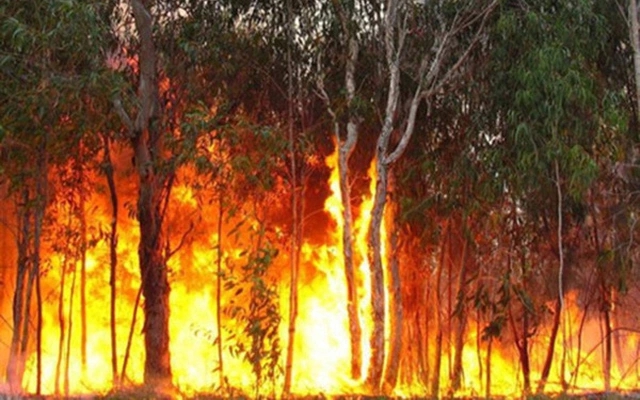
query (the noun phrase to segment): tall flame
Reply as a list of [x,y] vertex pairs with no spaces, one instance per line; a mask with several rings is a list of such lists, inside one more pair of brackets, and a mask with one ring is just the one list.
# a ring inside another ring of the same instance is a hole
[[[342,241],[342,204],[340,198],[337,153],[326,158],[326,164],[331,170],[329,181],[331,192],[324,205],[324,210],[333,220],[322,244],[304,242],[301,251],[301,270],[298,284],[299,302],[292,379],[292,392],[298,394],[350,394],[363,392],[363,381],[350,379],[351,358]],[[187,216],[200,209],[202,218],[192,237],[169,261],[171,285],[170,346],[174,383],[182,393],[212,392],[219,389],[216,312],[216,247],[218,240],[215,224],[216,204],[204,204],[184,178],[174,190],[170,217],[167,223],[173,232],[172,246],[177,247],[181,235],[188,230]],[[109,325],[109,254],[104,240],[98,240],[88,250],[86,264],[88,301],[86,365],[82,363],[78,285],[80,265],[55,252],[48,253],[43,284],[42,383],[44,393],[64,393],[66,356],[60,359],[61,322],[72,335],[70,344],[62,343],[62,349],[69,348],[68,385],[70,394],[105,392],[114,387],[111,374],[111,347]],[[586,318],[576,293],[571,291],[566,297],[562,323],[547,391],[562,392],[561,376],[569,386],[569,391],[596,390],[603,388],[602,332],[597,319]],[[489,343],[478,338],[482,330],[481,322],[471,320],[467,324],[462,357],[464,367],[463,382],[456,395],[478,396],[486,393],[486,366],[491,366],[491,395],[518,396],[523,392],[518,354],[512,343],[493,340],[489,359]],[[140,285],[137,253],[138,231],[132,218],[123,217],[119,222],[118,254],[117,311],[118,366],[122,366]],[[374,165],[369,169],[370,187],[356,211],[354,221],[354,249],[356,253],[359,315],[362,328],[362,376],[366,375],[371,350],[369,340],[372,331],[370,277],[367,255],[367,239],[375,180]],[[636,336],[622,336],[620,360],[612,365],[612,385],[619,390],[634,388],[640,380],[640,374],[636,369],[640,345]],[[143,312],[139,304],[126,371],[127,383],[142,382],[144,354],[142,330]],[[225,344],[224,369],[229,385],[251,394],[253,382],[251,367],[241,356],[231,354]],[[87,201],[91,236],[99,239],[110,222],[109,206],[100,191],[95,191]],[[407,396],[429,394],[422,371],[402,371],[395,394]],[[541,334],[530,342],[532,382],[537,382],[550,336]],[[278,293],[281,316],[288,315],[289,283],[282,259],[273,268],[279,268]],[[222,258],[224,271],[228,271],[244,257],[239,245],[244,238],[237,241],[227,240]],[[441,388],[448,389],[454,344],[445,340],[442,361]],[[36,355],[32,354],[28,361],[23,385],[33,393],[36,386]],[[241,334],[241,329],[225,319],[223,343],[233,334]],[[54,212],[60,225],[71,211],[61,202]],[[283,321],[279,328],[280,343],[286,345],[288,325]],[[124,204],[133,202],[133,190],[124,196]],[[229,301],[234,294],[225,292],[223,302]],[[58,309],[60,292],[65,307]],[[73,311],[69,314],[69,305],[73,295]],[[387,322],[387,343],[391,340]],[[388,243],[383,231],[383,243]],[[60,285],[65,274],[64,288]]]

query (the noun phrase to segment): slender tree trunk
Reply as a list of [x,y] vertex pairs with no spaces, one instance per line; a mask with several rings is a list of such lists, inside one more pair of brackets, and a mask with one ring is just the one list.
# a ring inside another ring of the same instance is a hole
[[373,327],[370,341],[371,355],[368,376],[368,384],[376,393],[380,389],[385,357],[385,316],[386,312],[384,270],[382,255],[382,242],[381,231],[387,197],[387,187],[388,173],[383,156],[379,153],[376,159],[376,179],[375,192],[368,239],[368,254],[371,276],[371,305],[373,321]]
[[[87,360],[87,317],[86,290],[87,279],[86,275],[87,259],[87,229],[85,195],[84,189],[80,187],[79,203],[80,241],[80,255],[81,259],[80,272],[80,303],[81,325],[81,360],[83,371],[86,372]],[[78,172],[80,176],[80,181],[84,186],[84,160],[81,155],[78,167]],[[76,277],[74,268],[74,286]],[[69,318],[72,318],[70,313]],[[81,147],[81,153],[83,148]]]
[[[103,137],[104,154],[103,164],[104,171],[108,186],[112,213],[111,218],[109,237],[108,237],[110,261],[110,274],[109,278],[110,292],[110,331],[112,379],[114,386],[118,386],[120,382],[118,375],[117,340],[117,318],[116,309],[117,287],[117,265],[118,261],[117,254],[118,209],[119,205],[114,175],[114,170],[110,152],[110,140],[106,133]],[[81,272],[81,310],[86,313],[85,289],[82,282],[86,282],[86,269],[84,263]],[[86,315],[82,314],[83,334],[86,334]],[[86,338],[82,340],[86,345]]]
[[[81,220],[82,250],[80,272],[80,307],[81,329],[81,362],[83,370],[86,370],[87,364],[87,337],[88,333],[87,328],[87,288],[86,265],[86,219],[83,196],[81,194]],[[113,229],[113,220],[111,224]],[[113,236],[113,231],[111,233]]]
[[143,290],[141,285],[136,296],[136,301],[135,299],[132,315],[132,321],[130,327],[128,336],[127,343],[123,357],[123,364],[122,369],[120,375],[120,384],[122,385],[126,376],[126,371],[130,354],[131,345],[137,319],[137,314],[139,307],[142,295]]
[[351,196],[349,181],[349,167],[348,162],[358,140],[358,125],[356,117],[351,108],[356,92],[355,73],[359,50],[359,45],[351,26],[352,24],[351,15],[345,9],[340,1],[333,0],[332,4],[340,21],[346,41],[345,85],[349,114],[346,130],[346,138],[342,138],[339,117],[332,108],[331,102],[324,88],[324,82],[319,79],[319,89],[326,107],[334,122],[334,131],[338,148],[338,160],[339,182],[342,207],[342,236],[345,276],[347,287],[347,311],[349,324],[351,357],[351,377],[358,380],[361,376],[362,362],[362,350],[361,346],[362,330],[360,324],[358,307],[357,279],[354,259]]
[[351,377],[355,379],[361,377],[362,353],[361,343],[362,333],[362,329],[360,325],[358,306],[357,279],[354,259],[353,242],[353,237],[351,197],[351,192],[348,180],[348,160],[354,147],[347,149],[344,145],[340,145],[338,156],[339,168],[339,180],[341,200],[343,206],[342,215],[343,226],[342,237],[345,277],[347,285],[347,308],[349,324],[351,355]]
[[557,216],[558,220],[557,235],[557,244],[559,261],[558,278],[558,294],[553,324],[549,342],[549,345],[539,384],[537,389],[538,393],[543,393],[547,381],[549,376],[555,350],[555,342],[562,319],[564,296],[563,280],[564,270],[563,232],[563,218],[562,193],[558,159],[554,160],[554,166],[556,182],[557,198]]
[[17,247],[18,251],[16,280],[15,291],[13,297],[13,326],[9,357],[7,367],[7,381],[12,393],[17,393],[21,391],[22,380],[24,372],[26,354],[23,350],[22,341],[23,324],[28,324],[29,318],[29,305],[26,301],[26,283],[30,266],[29,255],[31,231],[31,210],[29,206],[30,198],[30,190],[26,187],[22,190],[21,197],[17,204],[18,214],[18,226]]
[[426,387],[430,382],[429,378],[432,372],[431,356],[431,335],[432,327],[431,323],[432,319],[431,316],[436,314],[438,311],[436,308],[436,301],[431,301],[434,292],[431,288],[431,279],[429,279],[429,285],[426,291],[425,312],[425,321],[424,352],[425,369],[424,382]]
[[[33,293],[36,279],[35,256],[35,245],[32,249],[33,253],[30,257],[31,261],[29,268],[26,285],[25,304],[23,323],[22,328],[20,350],[23,365],[22,366],[24,373],[24,362],[26,362],[30,339],[30,331],[33,327],[32,318],[32,311],[33,313],[32,303]],[[35,225],[37,225],[34,220],[34,233],[35,231]],[[37,328],[37,320],[36,322],[36,330]]]
[[556,304],[554,317],[547,352],[540,379],[538,384],[537,391],[540,395],[543,393],[550,373],[555,351],[555,344],[561,321],[562,309],[562,300],[558,297]]
[[294,131],[294,108],[293,103],[294,99],[293,72],[293,63],[291,53],[291,47],[294,39],[293,34],[293,21],[292,0],[287,0],[287,33],[288,37],[287,52],[288,96],[288,140],[289,144],[291,191],[292,221],[292,231],[290,241],[290,269],[288,339],[286,353],[285,371],[283,392],[285,396],[290,396],[296,332],[296,323],[298,312],[298,280],[300,245],[298,232],[300,223],[298,213],[299,209],[298,204],[299,200],[297,188],[297,178],[296,149]]
[[218,210],[217,233],[218,240],[217,243],[217,268],[216,291],[216,314],[217,336],[217,349],[219,365],[219,382],[220,388],[224,389],[225,385],[224,374],[224,362],[222,349],[223,347],[222,324],[222,262],[223,252],[222,243],[224,204],[221,190],[218,193]]
[[[71,344],[73,332],[73,311],[76,287],[77,275],[77,269],[75,263],[74,265],[72,275],[71,287],[70,289],[68,311],[68,330],[66,344],[65,356],[64,391],[65,396],[69,396],[70,390],[70,364]],[[84,253],[81,253],[86,255],[83,249],[80,250]],[[84,243],[84,240],[80,240]]]
[[445,266],[445,262],[449,248],[449,222],[447,222],[442,238],[441,250],[439,263],[437,268],[435,288],[433,293],[434,299],[434,308],[436,327],[435,344],[433,373],[431,383],[431,396],[435,398],[439,398],[440,386],[441,363],[442,351],[443,330],[442,326],[441,303],[442,303],[441,296],[442,274]]
[[48,163],[47,150],[48,136],[45,131],[40,150],[36,182],[36,191],[37,197],[35,215],[34,237],[33,272],[35,276],[36,294],[36,311],[37,315],[36,332],[37,383],[36,386],[36,395],[40,396],[42,392],[42,328],[43,324],[42,305],[41,276],[41,272],[40,268],[41,262],[41,249],[42,233],[47,202],[48,191],[47,186]]
[[491,397],[491,387],[492,383],[491,379],[492,375],[491,370],[492,345],[493,341],[493,337],[489,337],[487,346],[486,365],[485,370],[486,368],[486,374],[485,397],[489,400]]
[[623,348],[622,344],[621,335],[614,332],[621,326],[618,313],[616,312],[617,308],[617,299],[618,291],[613,286],[610,290],[610,295],[612,308],[611,313],[612,326],[612,330],[614,333],[612,337],[617,367],[620,372],[624,370],[624,363]]
[[529,319],[528,312],[525,311],[523,318],[522,324],[523,330],[522,341],[522,345],[520,349],[521,357],[521,363],[523,370],[524,385],[524,389],[525,393],[531,393],[530,363],[528,350],[529,350],[528,338],[529,324]]
[[[482,355],[482,343],[485,341],[483,337],[482,330],[482,315],[480,307],[477,307],[476,310],[475,320],[476,324],[476,358],[478,365],[478,372],[477,374],[478,378],[478,382],[480,382],[480,391],[483,387],[484,373],[484,367]],[[490,341],[490,337],[486,341]]]
[[[348,163],[357,141],[358,134],[357,125],[352,117],[347,125],[347,140],[343,142],[339,135],[340,129],[336,129],[337,140],[339,148],[338,154],[339,182],[343,212],[343,233],[342,237],[345,271],[347,286],[347,309],[349,322],[351,353],[352,357],[351,366],[351,377],[357,380],[361,375],[362,355],[361,340],[362,336],[358,308],[357,278],[354,259],[353,240],[353,221],[351,201],[351,190],[349,182],[349,167]],[[345,80],[351,101],[355,93],[355,66],[358,50],[357,41],[352,37],[349,42],[349,55]],[[336,128],[340,127],[336,122]]]
[[604,302],[602,312],[602,316],[604,327],[604,335],[603,339],[604,349],[603,369],[604,387],[605,392],[611,392],[611,375],[612,353],[612,331],[610,311],[610,300],[608,297],[608,290],[603,283],[602,292],[603,290]]
[[66,276],[66,268],[67,258],[66,254],[63,258],[63,262],[61,267],[61,271],[60,292],[58,302],[58,320],[60,331],[58,349],[58,355],[55,372],[55,394],[60,395],[60,373],[64,357],[65,331],[64,301],[64,296]]
[[[421,384],[426,385],[429,380],[424,378],[428,375],[428,367],[427,354],[428,345],[426,345],[426,340],[428,340],[426,331],[423,335],[422,328],[423,321],[422,316],[422,307],[419,307],[415,313],[415,319],[413,322],[415,329],[415,339],[417,344],[416,355],[416,360],[417,366],[415,375]],[[426,300],[423,304],[429,304]],[[424,329],[428,329],[428,327]]]
[[466,281],[467,277],[468,265],[467,259],[468,255],[468,238],[464,238],[461,260],[461,265],[460,269],[456,299],[456,314],[458,322],[455,334],[455,356],[453,365],[452,382],[452,390],[454,393],[461,388],[463,369],[462,356],[464,345],[464,340],[467,322],[467,313],[466,298],[467,286]]
[[391,289],[389,294],[390,318],[390,328],[391,330],[389,351],[385,373],[383,390],[387,394],[391,394],[397,383],[402,346],[403,324],[402,289],[399,267],[398,250],[398,243],[399,231],[392,226],[395,219],[390,215],[387,220],[389,228],[388,231],[391,232],[389,258],[389,285]]
[[630,36],[633,51],[634,73],[634,77],[636,93],[635,92],[636,112],[636,122],[640,125],[640,49],[640,30],[638,18],[637,0],[629,0],[628,16],[629,20]]
[[510,316],[515,339],[519,355],[519,359],[521,364],[524,388],[524,393],[527,394],[531,393],[530,364],[528,349],[529,345],[528,342],[529,320],[528,313],[525,309],[522,321],[522,336],[518,338],[517,332],[517,328],[511,312],[510,311]]

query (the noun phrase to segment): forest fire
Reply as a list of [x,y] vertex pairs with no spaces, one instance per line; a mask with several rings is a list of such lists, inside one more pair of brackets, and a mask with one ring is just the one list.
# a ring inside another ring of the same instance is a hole
[[0,396],[88,396],[162,398],[429,397],[511,398],[609,393],[638,395],[640,388],[640,229],[640,61],[640,23],[636,0],[624,6],[592,0],[573,2],[475,0],[428,2],[387,1],[277,2],[123,0],[99,2],[21,0],[0,7],[0,213]]
[[[79,262],[66,259],[62,249],[52,249],[47,256],[47,270],[42,283],[44,297],[42,343],[42,392],[50,394],[60,393],[73,394],[106,392],[121,384],[125,386],[142,382],[144,351],[141,332],[141,311],[131,326],[140,286],[136,255],[137,236],[133,221],[125,216],[119,222],[121,226],[118,246],[119,266],[116,301],[118,369],[126,377],[119,383],[113,381],[109,324],[109,272],[107,267],[108,250],[100,239],[88,251],[86,257],[87,324],[86,354],[80,333]],[[329,183],[331,192],[323,207],[333,221],[322,246],[305,242],[301,250],[302,271],[299,286],[299,312],[291,391],[299,395],[366,393],[363,380],[350,379],[349,327],[347,319],[345,280],[341,262],[341,205],[338,192],[337,157],[334,153],[325,161],[331,172]],[[202,227],[191,229],[174,214],[170,227],[193,235],[194,240],[186,240],[169,263],[171,270],[171,358],[175,385],[183,395],[220,391],[223,385],[249,393],[255,391],[255,375],[241,351],[231,352],[231,345],[223,346],[224,382],[219,382],[216,315],[216,245],[215,220],[204,222]],[[546,389],[550,392],[595,391],[604,388],[603,373],[602,332],[597,322],[585,316],[575,291],[566,295],[559,345],[555,347],[555,360]],[[510,341],[484,340],[481,322],[469,321],[464,340],[464,378],[456,394],[473,396],[485,393],[511,397],[523,392],[520,360]],[[363,355],[362,376],[366,376],[370,354],[368,338],[372,331],[366,237],[375,170],[369,168],[370,190],[360,206],[355,221],[355,246],[359,259],[358,275],[359,311],[363,333],[361,345]],[[618,390],[632,390],[639,382],[637,337],[631,336],[616,343],[619,352],[611,371],[610,385]],[[537,383],[548,341],[548,326],[539,326],[540,331],[530,342],[531,381]],[[393,394],[406,396],[425,393],[425,382],[419,370],[410,370],[407,363]],[[101,227],[108,225],[110,216],[103,213],[104,195],[95,191],[88,200],[87,207],[91,212],[90,234],[99,235]],[[176,188],[174,212],[187,216],[201,205],[189,187],[185,184]],[[287,272],[274,273],[281,316],[287,315],[288,281]],[[223,268],[230,280],[230,270],[243,261],[242,249],[229,246],[224,249]],[[242,336],[242,326],[223,311],[223,341]],[[34,392],[36,385],[36,355],[33,351],[27,362],[23,383],[28,392]],[[449,332],[442,351],[442,371],[451,371],[455,349]],[[238,286],[226,286],[221,302],[224,308],[244,295]],[[62,202],[54,213],[60,225],[70,219],[68,207]],[[440,377],[443,393],[451,392],[449,373],[442,372]],[[278,328],[279,342],[286,342],[287,325],[281,322]],[[232,221],[225,221],[224,231],[231,229]],[[405,304],[407,311],[421,305]],[[217,210],[207,210],[205,215],[216,215]],[[235,243],[250,240],[240,235]]]
[[[87,316],[86,363],[81,353],[79,283],[79,264],[67,260],[59,253],[53,252],[47,256],[49,263],[43,284],[46,300],[43,312],[43,375],[43,393],[68,393],[72,394],[104,392],[114,387],[110,365],[111,349],[109,326],[109,290],[108,249],[102,240],[86,252],[87,290]],[[302,248],[303,271],[299,290],[300,296],[298,338],[296,342],[292,392],[297,393],[348,393],[357,391],[360,383],[348,378],[349,354],[344,277],[340,262],[342,251],[339,238],[340,203],[337,182],[336,155],[326,161],[332,171],[330,183],[332,194],[326,201],[325,210],[331,215],[335,231],[327,232],[325,245],[304,244]],[[220,387],[217,377],[216,327],[215,250],[217,236],[207,230],[215,230],[216,220],[209,226],[199,227],[194,234],[204,241],[190,241],[187,251],[182,251],[168,262],[172,272],[171,307],[171,356],[175,385],[184,393],[208,392]],[[137,243],[139,239],[133,221],[124,215],[119,222],[118,254],[121,266],[117,283],[117,345],[120,369],[127,351],[127,359],[125,384],[140,383],[142,379],[144,352],[141,338],[142,312],[138,312],[136,326],[131,326],[140,283],[137,262]],[[367,322],[369,297],[367,293],[366,232],[368,221],[364,212],[370,205],[370,196],[361,206],[363,216],[356,219],[357,250],[362,261],[359,270],[362,324],[369,333],[371,324]],[[238,356],[233,356],[224,348],[225,384],[250,392],[252,388],[252,368]],[[110,215],[103,214],[105,202],[100,193],[94,193],[88,201],[92,224],[90,232],[96,234],[109,223]],[[174,188],[175,212],[187,216],[199,205],[187,185]],[[33,352],[27,363],[23,384],[29,392],[34,392],[36,384],[36,356]],[[283,273],[277,273],[281,316],[287,315],[287,298],[289,289]],[[225,270],[242,258],[239,249],[225,249],[223,266]],[[60,204],[55,214],[60,224],[69,218],[69,210]],[[224,320],[224,336],[234,335],[233,322]],[[286,341],[286,325],[280,323],[279,334],[281,343]],[[234,296],[234,291],[223,292],[223,305]],[[362,341],[364,360],[368,358],[367,340],[365,335]],[[134,334],[130,344],[126,343],[131,329]],[[207,210],[207,215],[217,215],[217,210]],[[177,223],[170,227],[177,230],[184,228]],[[180,216],[173,216],[172,223],[179,220]]]

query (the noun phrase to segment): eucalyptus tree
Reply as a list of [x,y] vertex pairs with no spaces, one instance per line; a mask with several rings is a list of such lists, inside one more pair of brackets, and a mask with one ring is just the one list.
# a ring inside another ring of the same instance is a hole
[[[571,255],[576,253],[576,233],[584,221],[586,206],[586,195],[597,176],[598,170],[595,160],[597,145],[610,111],[608,89],[598,67],[599,57],[607,40],[607,28],[595,1],[582,0],[560,3],[541,0],[531,3],[505,3],[500,9],[500,17],[493,30],[490,81],[491,89],[489,112],[496,117],[486,130],[494,133],[492,147],[485,155],[503,186],[500,190],[512,197],[514,211],[520,215],[513,223],[528,231],[532,241],[525,257],[523,280],[534,279],[530,268],[543,271],[546,255],[534,249],[549,248],[556,261],[555,288],[548,288],[546,295],[555,299],[554,319],[538,390],[542,391],[549,376],[556,340],[563,310],[564,292],[568,286],[569,268],[575,272]],[[523,345],[520,349],[526,391],[530,390],[527,350]],[[538,313],[528,301],[523,313],[534,315]],[[523,327],[521,335],[526,338],[528,328]],[[541,301],[540,294],[530,299]],[[522,288],[529,286],[523,281]]]
[[[359,119],[357,108],[356,77],[360,47],[358,36],[362,36],[363,22],[357,13],[357,8],[363,8],[364,4],[353,1],[349,2],[333,1],[332,5],[338,27],[338,42],[343,50],[343,54],[335,54],[344,64],[344,81],[343,85],[344,95],[343,104],[336,108],[325,87],[325,78],[326,70],[319,72],[317,83],[319,93],[333,122],[333,129],[338,149],[339,186],[342,205],[342,241],[344,266],[347,290],[347,309],[349,325],[351,357],[351,376],[355,379],[359,378],[361,373],[362,357],[361,339],[362,333],[358,308],[358,282],[356,274],[356,261],[354,257],[354,243],[352,202],[349,161],[358,141]],[[332,21],[327,21],[329,28],[333,26]]]
[[[384,334],[385,330],[385,310],[381,227],[388,194],[388,181],[389,169],[404,153],[414,132],[419,110],[424,117],[429,118],[429,104],[433,97],[461,76],[471,52],[484,36],[486,24],[493,10],[498,3],[494,1],[472,1],[436,4],[428,2],[423,5],[400,1],[389,1],[385,8],[381,32],[384,45],[384,67],[388,74],[385,109],[382,113],[383,119],[376,145],[376,186],[368,239],[369,263],[371,270],[371,303],[374,325],[370,343],[371,353],[367,382],[374,391],[379,391],[384,384],[386,391],[392,388],[397,372],[396,368],[387,368],[386,377],[382,376],[385,360]],[[393,296],[391,302],[392,340],[401,340],[401,296]],[[401,90],[407,90],[411,93],[408,97],[406,108],[398,118]],[[415,83],[407,88],[401,82],[401,70],[408,74]],[[392,293],[399,293],[400,281],[394,281],[390,284]],[[390,354],[387,362],[393,365],[398,354]],[[390,277],[400,276],[396,271],[391,271]],[[391,140],[394,132],[398,132],[398,137]],[[428,104],[426,108],[419,107],[424,103]]]
[[[45,239],[43,228],[47,207],[52,199],[48,174],[52,165],[65,165],[71,154],[76,153],[84,132],[104,120],[98,117],[105,114],[99,104],[90,104],[85,100],[102,91],[106,86],[100,42],[104,39],[107,28],[101,21],[102,8],[94,5],[71,2],[44,1],[4,3],[0,8],[2,23],[0,29],[3,45],[0,55],[0,77],[2,81],[0,113],[0,146],[3,158],[2,177],[18,201],[18,260],[13,312],[13,335],[7,372],[7,380],[13,390],[20,390],[30,339],[33,285],[36,286],[37,303],[36,340],[38,374],[36,392],[41,393],[41,303],[39,283],[41,274],[41,245]],[[90,152],[96,147],[90,140],[85,142]]]

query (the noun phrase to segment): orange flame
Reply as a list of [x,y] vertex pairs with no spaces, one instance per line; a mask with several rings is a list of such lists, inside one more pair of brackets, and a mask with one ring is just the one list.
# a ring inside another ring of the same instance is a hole
[[[299,309],[293,368],[292,391],[297,394],[348,394],[362,392],[362,382],[350,379],[350,347],[341,232],[341,206],[336,153],[327,158],[326,164],[331,170],[330,184],[331,192],[323,207],[333,220],[333,230],[327,233],[324,245],[304,243],[301,252],[301,271],[299,283]],[[200,208],[203,223],[193,234],[193,243],[189,243],[169,261],[172,286],[170,298],[171,313],[170,328],[172,366],[175,384],[184,395],[215,391],[219,386],[217,375],[215,269],[217,234],[205,224],[207,216],[217,216],[216,204],[202,204],[190,186],[184,183],[175,188],[168,225],[173,229],[174,246],[185,229],[186,217]],[[68,276],[64,289],[65,308],[62,315],[67,332],[72,331],[69,360],[69,394],[98,393],[113,389],[110,358],[108,249],[103,239],[87,252],[88,333],[86,366],[82,364],[80,353],[80,316],[78,288],[76,284],[72,314],[67,311],[71,296],[71,275],[79,273],[80,264],[68,262],[60,254],[52,253],[47,257],[48,274],[43,278],[44,307],[43,332],[43,393],[56,392],[56,366],[59,362],[60,326],[57,306],[63,269]],[[566,295],[566,305],[547,391],[558,392],[563,390],[560,377],[569,383],[569,392],[603,389],[603,381],[601,348],[603,337],[597,320],[591,319],[581,326],[583,315],[575,292]],[[135,300],[140,285],[137,253],[138,233],[135,220],[123,216],[119,222],[118,254],[119,260],[117,310],[118,365],[122,366]],[[362,376],[366,374],[370,355],[369,338],[372,331],[369,266],[367,259],[367,238],[375,179],[373,164],[368,173],[371,180],[369,191],[358,208],[354,221],[354,248],[358,261],[359,314],[362,328]],[[488,343],[477,339],[482,327],[470,320],[466,331],[463,355],[464,370],[462,388],[454,394],[462,396],[484,396]],[[520,396],[523,390],[519,360],[513,344],[494,340],[489,363],[491,367],[491,394],[497,396]],[[623,337],[621,360],[612,366],[612,386],[619,390],[631,390],[638,384],[640,375],[636,369],[640,345],[636,336]],[[230,385],[251,394],[253,379],[250,365],[224,348],[225,374]],[[141,383],[144,357],[142,329],[143,313],[139,309],[127,370],[128,383]],[[90,235],[99,237],[101,228],[110,224],[109,206],[99,190],[89,197]],[[530,351],[533,387],[537,383],[549,337],[541,334],[532,340]],[[399,381],[394,394],[403,396],[424,395],[429,390],[414,370]],[[223,269],[227,270],[243,257],[237,242],[230,240],[223,256]],[[28,361],[23,383],[28,392],[34,392],[36,385],[36,358],[34,353]],[[450,354],[454,353],[453,344],[445,343],[440,387],[447,391]],[[288,315],[289,281],[280,276],[279,286],[280,314]],[[280,342],[286,345],[288,327],[284,321],[280,326]],[[60,203],[56,212],[62,222],[69,211]],[[226,332],[241,329],[224,320]],[[133,201],[133,190],[123,199],[123,203]],[[61,376],[59,390],[65,386]],[[386,245],[386,230],[382,236]],[[385,335],[389,343],[389,328]]]

